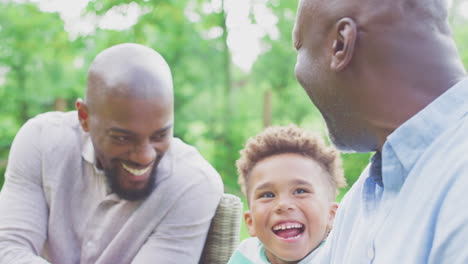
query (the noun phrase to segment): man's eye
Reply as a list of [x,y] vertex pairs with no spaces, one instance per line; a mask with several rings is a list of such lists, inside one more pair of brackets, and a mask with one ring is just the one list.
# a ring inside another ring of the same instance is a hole
[[308,191],[302,188],[299,188],[295,190],[294,193],[295,194],[299,194],[308,193]]
[[271,198],[275,197],[273,193],[271,192],[266,192],[261,194],[260,193],[259,198]]
[[168,133],[164,133],[162,134],[158,134],[151,137],[153,138],[151,138],[153,141],[157,141],[163,139],[167,136]]
[[124,143],[129,141],[129,138],[126,136],[112,136],[111,138],[115,141],[119,143]]

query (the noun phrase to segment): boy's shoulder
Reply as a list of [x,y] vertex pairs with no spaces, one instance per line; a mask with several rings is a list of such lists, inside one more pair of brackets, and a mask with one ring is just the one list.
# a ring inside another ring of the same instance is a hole
[[244,240],[241,243],[237,248],[229,260],[228,264],[269,264],[269,263],[265,255],[264,247],[260,240],[256,237],[252,237]]
[[[265,254],[265,251],[262,242],[256,237],[252,237],[244,240],[240,244],[232,255],[227,264],[270,264]],[[310,253],[297,264],[306,264],[313,263],[313,261],[322,247],[323,243]]]

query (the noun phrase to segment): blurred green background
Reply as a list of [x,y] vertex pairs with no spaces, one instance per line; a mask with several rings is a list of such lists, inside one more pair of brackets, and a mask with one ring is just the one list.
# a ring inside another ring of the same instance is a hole
[[[84,96],[87,68],[96,54],[105,48],[122,42],[134,42],[146,45],[158,51],[166,58],[173,72],[175,88],[176,116],[175,135],[198,148],[205,158],[210,161],[223,177],[226,192],[242,196],[237,181],[235,162],[247,138],[256,134],[267,126],[294,123],[309,130],[321,132],[325,137],[325,129],[320,115],[294,77],[294,67],[296,56],[291,39],[297,5],[297,1],[263,0],[147,0],[126,1],[118,0],[54,0],[16,1],[0,0],[0,188],[3,183],[8,154],[14,135],[26,120],[44,111],[73,111],[76,98]],[[466,0],[453,0],[450,19],[454,29],[454,35],[465,64],[468,65],[468,5]],[[366,165],[371,154],[343,154],[345,172],[348,184],[352,185]],[[243,227],[242,238],[248,236]],[[347,189],[340,194],[340,199]]]

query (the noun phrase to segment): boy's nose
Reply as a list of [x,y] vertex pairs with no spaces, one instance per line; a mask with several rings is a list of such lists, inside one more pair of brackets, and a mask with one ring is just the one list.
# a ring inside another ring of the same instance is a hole
[[288,197],[283,197],[285,198],[280,197],[278,200],[275,211],[278,213],[289,211],[291,211],[295,209],[295,205],[293,201]]

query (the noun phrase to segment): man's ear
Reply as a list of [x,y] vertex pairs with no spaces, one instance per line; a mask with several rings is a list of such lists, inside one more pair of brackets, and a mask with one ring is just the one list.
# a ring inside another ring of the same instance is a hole
[[341,19],[335,24],[334,29],[334,38],[332,46],[332,50],[331,69],[337,72],[342,71],[350,62],[353,56],[355,45],[357,38],[357,26],[354,20],[350,18],[346,17]]
[[88,132],[89,130],[89,114],[87,106],[80,97],[76,101],[75,105],[77,110],[78,116],[79,121],[82,128],[85,132]]
[[328,231],[332,231],[331,230],[333,227],[333,225],[336,214],[338,207],[338,203],[334,202],[332,202],[330,206],[329,217],[327,227]]
[[252,237],[256,236],[255,228],[254,227],[252,217],[250,211],[246,211],[244,214],[244,218],[249,235]]

